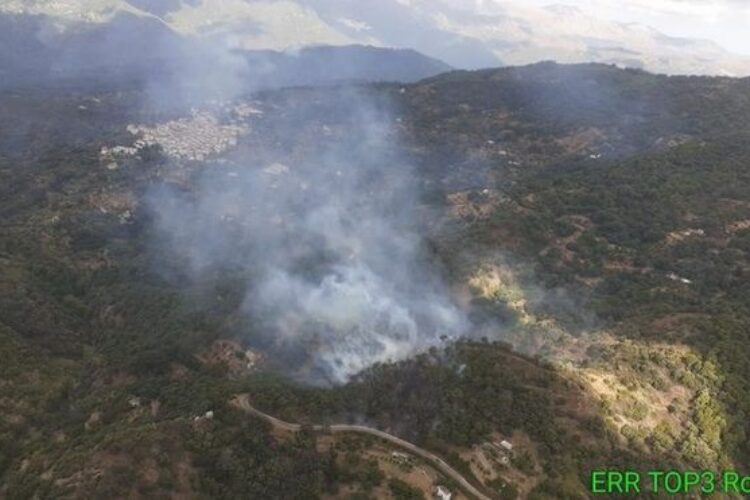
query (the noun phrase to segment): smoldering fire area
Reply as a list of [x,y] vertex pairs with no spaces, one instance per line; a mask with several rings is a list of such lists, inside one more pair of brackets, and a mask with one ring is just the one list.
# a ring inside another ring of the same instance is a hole
[[[417,215],[421,193],[411,165],[401,150],[398,122],[386,103],[373,101],[357,90],[338,91],[335,104],[291,109],[283,120],[250,122],[238,148],[222,161],[200,166],[192,175],[189,189],[164,186],[152,189],[147,198],[155,220],[158,247],[174,256],[196,285],[218,270],[234,272],[245,279],[245,293],[238,314],[254,323],[253,333],[246,333],[246,341],[271,354],[286,373],[312,383],[341,383],[375,363],[401,360],[469,331],[469,321],[450,298],[438,271],[426,254]],[[272,148],[261,151],[260,142],[275,144]]]

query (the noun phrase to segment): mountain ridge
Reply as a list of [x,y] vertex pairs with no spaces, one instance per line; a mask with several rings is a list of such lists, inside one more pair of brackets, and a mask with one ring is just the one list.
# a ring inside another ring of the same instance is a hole
[[133,80],[150,81],[156,85],[178,87],[189,85],[210,90],[237,92],[296,85],[324,85],[349,81],[369,82],[384,81],[412,82],[450,70],[451,66],[413,50],[355,45],[323,46],[306,46],[293,51],[231,49],[220,43],[198,40],[175,32],[157,18],[150,16],[140,17],[130,13],[119,13],[106,22],[90,24],[83,29],[56,31],[49,28],[55,20],[43,15],[0,15],[0,66],[1,86],[16,86],[33,82],[49,84],[66,80],[81,82],[96,80],[124,81]]
[[108,23],[121,11],[143,19],[154,18],[182,36],[212,40],[233,49],[286,51],[314,45],[346,45],[357,44],[399,48],[409,47],[454,66],[468,69],[504,65],[521,65],[546,60],[568,63],[599,62],[669,74],[704,74],[734,76],[750,76],[750,57],[733,54],[709,40],[671,37],[643,24],[623,23],[596,18],[577,8],[558,5],[535,7],[511,0],[473,8],[447,0],[437,2],[386,0],[375,5],[353,4],[342,0],[266,1],[231,0],[217,4],[196,0],[188,2],[162,1],[151,4],[132,0],[70,0],[54,2],[12,0],[0,7],[0,12],[28,15],[48,15],[56,29],[84,29],[87,25]]

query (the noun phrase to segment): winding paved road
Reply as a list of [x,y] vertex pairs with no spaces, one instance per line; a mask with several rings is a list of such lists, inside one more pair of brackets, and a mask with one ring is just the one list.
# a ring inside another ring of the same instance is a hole
[[[373,436],[389,442],[426,460],[447,476],[455,481],[472,497],[482,500],[491,500],[491,498],[481,492],[474,486],[461,474],[436,455],[405,440],[374,428],[355,425],[332,425],[328,426],[314,425],[311,430],[320,432],[341,433],[358,433]],[[290,432],[298,432],[302,430],[303,425],[282,421],[251,406],[248,394],[244,394],[235,398],[234,403],[240,408],[249,413],[269,422],[274,426]]]

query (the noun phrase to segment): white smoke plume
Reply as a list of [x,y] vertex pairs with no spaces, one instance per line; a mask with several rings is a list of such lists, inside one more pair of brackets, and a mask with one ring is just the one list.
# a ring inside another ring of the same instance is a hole
[[448,296],[420,241],[417,214],[419,192],[410,167],[400,152],[396,123],[380,104],[374,105],[362,93],[337,89],[335,107],[340,116],[313,116],[280,132],[285,136],[301,140],[322,120],[339,121],[327,138],[322,138],[303,155],[292,155],[278,149],[279,161],[268,163],[266,155],[243,155],[230,166],[206,168],[191,194],[161,189],[150,196],[160,235],[167,238],[171,249],[188,262],[196,280],[218,268],[236,269],[250,276],[242,312],[260,323],[277,351],[305,352],[303,363],[289,371],[316,381],[339,383],[375,363],[402,359],[440,343],[442,338],[460,336],[467,330],[467,321]]

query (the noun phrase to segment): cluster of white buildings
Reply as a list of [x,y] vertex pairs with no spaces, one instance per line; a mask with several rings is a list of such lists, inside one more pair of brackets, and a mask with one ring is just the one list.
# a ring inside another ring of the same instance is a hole
[[246,127],[239,124],[221,124],[214,115],[206,111],[198,111],[194,110],[191,116],[171,121],[151,127],[140,125],[129,125],[126,130],[139,137],[134,144],[135,149],[140,150],[147,146],[159,145],[167,156],[177,159],[195,161],[203,161],[212,155],[219,154],[228,149],[237,145],[239,136],[246,132]]
[[188,161],[204,161],[212,156],[216,156],[237,145],[240,137],[249,131],[246,123],[250,117],[264,113],[251,103],[240,103],[233,106],[223,105],[218,112],[229,117],[228,121],[222,123],[211,110],[192,110],[190,115],[185,117],[152,126],[130,124],[126,129],[137,138],[131,146],[122,146],[102,147],[100,154],[103,163],[111,170],[118,168],[118,159],[136,156],[146,147],[159,145],[166,155],[174,159]]
[[[262,115],[265,113],[253,104],[251,103],[240,103],[232,107],[229,111],[236,117],[240,120],[243,121],[255,115]],[[225,104],[225,110],[229,107]]]
[[[144,148],[159,145],[165,154],[174,159],[188,161],[204,161],[237,145],[240,137],[248,131],[247,123],[252,117],[264,114],[254,103],[248,102],[233,103],[224,102],[220,103],[211,103],[210,109],[192,109],[190,115],[153,126],[132,124],[127,126],[127,130],[137,138],[131,146],[103,147],[99,153],[104,164],[111,170],[118,168],[117,161],[123,158],[137,156]],[[221,120],[216,116],[222,116],[226,119]]]

